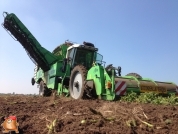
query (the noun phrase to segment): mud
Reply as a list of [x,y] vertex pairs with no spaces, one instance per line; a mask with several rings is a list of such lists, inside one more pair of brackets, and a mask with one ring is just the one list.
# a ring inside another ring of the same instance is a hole
[[[62,98],[56,97],[55,100],[51,97],[46,98],[34,96],[27,96],[23,95],[19,96],[12,96],[0,96],[0,123],[3,123],[5,117],[12,115],[16,115],[19,126],[19,130],[20,134],[48,134],[52,133],[65,134],[178,134],[178,106],[155,105],[149,104],[142,104],[122,102],[112,102],[100,100],[74,100],[70,98]],[[0,132],[1,134],[3,129],[1,125],[1,130]],[[51,124],[51,129],[48,128]]]

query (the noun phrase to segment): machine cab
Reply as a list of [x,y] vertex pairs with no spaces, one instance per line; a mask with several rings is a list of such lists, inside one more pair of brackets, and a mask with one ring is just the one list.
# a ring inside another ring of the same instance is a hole
[[66,58],[70,60],[70,61],[69,65],[70,63],[71,68],[75,67],[75,66],[80,64],[86,67],[87,70],[91,68],[93,63],[93,62],[97,62],[97,63],[101,64],[103,56],[97,53],[98,49],[94,47],[94,45],[90,43],[85,43],[84,45],[76,44],[75,44],[71,46],[67,49],[67,53]]

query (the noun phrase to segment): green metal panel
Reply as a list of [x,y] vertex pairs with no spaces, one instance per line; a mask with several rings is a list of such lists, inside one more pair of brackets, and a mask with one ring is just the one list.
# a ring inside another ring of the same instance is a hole
[[105,85],[109,80],[112,84],[114,81],[114,76],[113,79],[111,79],[105,70],[103,66],[97,65],[96,65],[94,66],[88,71],[87,80],[93,80],[94,82],[96,93],[99,96],[103,99],[106,100],[113,100],[115,96],[114,90],[113,92],[114,86],[113,89],[106,89]]
[[64,93],[68,95],[69,94],[69,90],[65,87],[64,87],[62,83],[58,83],[58,90],[57,91],[59,95],[62,95]]
[[59,60],[63,60],[65,57],[66,59],[67,49],[69,46],[68,44],[61,44],[61,45],[55,48],[52,53],[56,56],[57,56]]
[[48,88],[55,89],[56,87],[55,88],[56,81],[56,77],[51,78],[47,77],[49,78],[47,85]]
[[[63,62],[61,61],[59,61],[57,62],[51,66],[50,70],[49,71],[49,76],[50,78],[55,77],[57,76],[62,77],[65,75],[65,72],[62,72],[61,69],[63,65]],[[66,69],[67,73],[67,76],[70,76],[70,74],[69,70]],[[69,66],[68,64],[67,66]]]
[[104,74],[103,69],[102,70],[100,66],[94,66],[88,71],[87,80],[93,80],[94,82],[95,87],[96,91],[96,94],[99,95],[100,95],[105,92],[105,87],[103,87],[104,85],[104,81],[102,73]]
[[58,64],[56,63],[52,65],[49,71],[49,78],[52,78],[56,76]]
[[129,93],[133,92],[138,93],[140,93],[140,89],[138,88],[131,88],[127,87],[126,92]]
[[[56,78],[61,77],[63,78],[64,77],[66,73],[61,71],[61,68],[63,65],[62,61],[60,61],[52,65],[50,69],[48,74],[49,76],[48,75],[49,82],[47,84],[48,88],[50,86],[51,88],[51,83],[53,83],[53,87],[57,89],[58,89],[58,83],[56,82]],[[69,75],[70,71],[69,73],[67,69],[66,72],[67,70],[67,75]],[[68,64],[67,66],[69,66]]]
[[37,73],[36,82],[37,82],[39,78],[43,78],[44,76],[43,70],[39,69]]

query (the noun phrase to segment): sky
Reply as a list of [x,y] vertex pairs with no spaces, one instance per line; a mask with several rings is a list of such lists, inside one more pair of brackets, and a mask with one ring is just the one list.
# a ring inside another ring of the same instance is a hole
[[[43,47],[50,51],[67,40],[74,42],[81,43],[85,41],[93,43],[99,49],[99,53],[103,55],[103,59],[106,63],[106,65],[111,64],[115,66],[121,66],[122,70],[121,74],[124,75],[133,72],[140,74],[143,78],[150,78],[156,81],[170,81],[178,84],[178,71],[177,73],[178,62],[178,0],[172,0],[123,0],[72,0],[55,0],[51,1],[47,0],[31,0],[27,1],[21,0],[16,1],[8,0],[0,0],[0,23],[4,22],[3,12],[14,13],[37,39]],[[0,27],[0,93],[16,93],[31,94],[38,93],[37,85],[31,86],[31,79],[34,73],[34,63],[32,62],[19,42],[14,40],[6,31],[3,27]]]

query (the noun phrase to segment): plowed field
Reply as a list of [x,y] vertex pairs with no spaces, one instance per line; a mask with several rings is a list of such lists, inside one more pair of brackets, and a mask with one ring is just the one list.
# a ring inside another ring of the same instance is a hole
[[[50,133],[67,134],[153,134],[178,134],[178,107],[176,106],[157,105],[147,104],[143,104],[123,102],[117,102],[119,101],[112,102],[100,100],[74,100],[70,98],[46,97],[48,98],[33,96],[27,96],[23,95],[19,96],[7,96],[0,96],[0,123],[3,123],[5,117],[12,115],[16,115],[19,126],[19,134],[46,134]],[[54,125],[50,130],[49,127],[53,121]],[[1,134],[3,129],[1,125]]]

